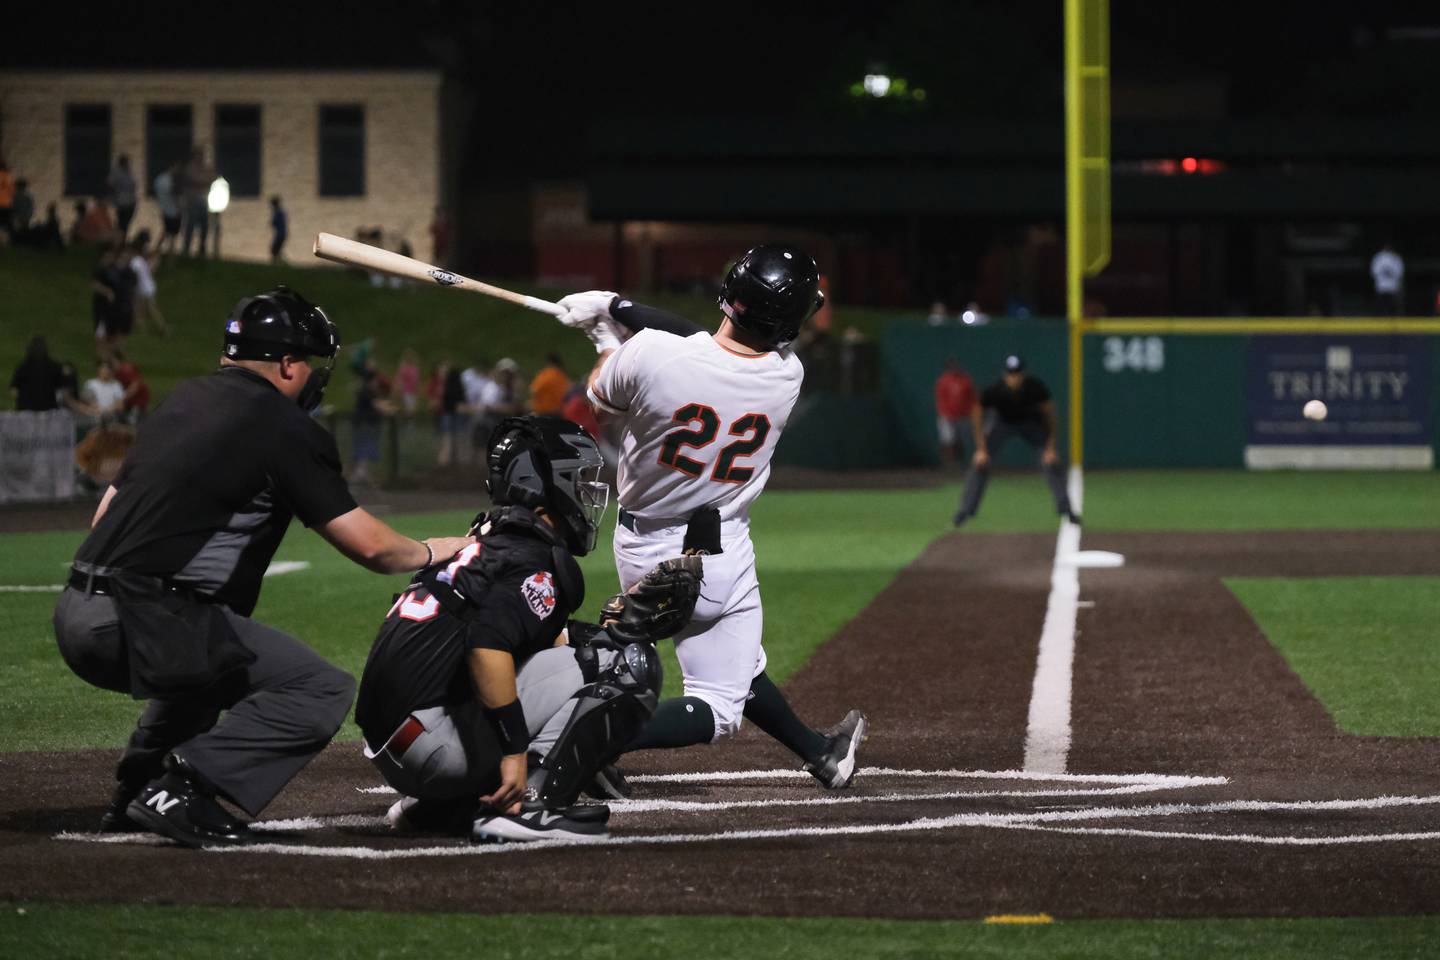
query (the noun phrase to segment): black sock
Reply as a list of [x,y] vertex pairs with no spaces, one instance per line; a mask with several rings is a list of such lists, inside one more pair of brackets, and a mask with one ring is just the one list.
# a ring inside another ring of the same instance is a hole
[[824,736],[804,724],[795,714],[783,695],[763,671],[752,681],[750,698],[744,708],[744,717],[807,762],[819,755],[825,748],[827,742]]
[[632,742],[625,748],[627,752],[639,749],[666,748],[675,748],[711,742],[714,738],[715,728],[714,714],[708,704],[698,698],[686,696],[667,700],[660,703],[654,714]]

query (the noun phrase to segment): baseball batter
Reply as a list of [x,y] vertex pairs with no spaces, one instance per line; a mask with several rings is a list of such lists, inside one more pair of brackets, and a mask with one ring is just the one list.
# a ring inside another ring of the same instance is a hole
[[[851,784],[867,722],[860,710],[851,710],[840,724],[822,734],[800,721],[766,672],[761,596],[749,528],[749,507],[766,485],[772,454],[799,395],[804,368],[789,347],[806,319],[823,303],[816,264],[806,253],[789,246],[755,246],[728,272],[718,300],[724,318],[714,336],[682,318],[598,290],[562,298],[562,323],[585,331],[601,354],[589,380],[589,398],[599,417],[617,420],[622,434],[617,486],[620,508],[613,549],[622,589],[630,587],[661,560],[681,552],[704,554],[704,586],[691,623],[674,638],[684,681],[684,696],[663,702],[629,749],[684,747],[734,735],[746,718],[794,752],[823,787],[836,790]],[[609,768],[596,785],[612,797],[629,795],[622,778]]]

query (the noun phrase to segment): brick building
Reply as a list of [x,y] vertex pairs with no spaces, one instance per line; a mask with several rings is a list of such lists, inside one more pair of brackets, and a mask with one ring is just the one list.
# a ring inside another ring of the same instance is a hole
[[0,151],[16,176],[28,179],[40,213],[49,202],[60,202],[62,223],[69,224],[68,200],[100,194],[114,158],[127,154],[142,194],[132,230],[143,226],[159,237],[159,212],[152,195],[154,178],[169,164],[187,158],[193,145],[201,146],[230,187],[230,204],[223,216],[223,256],[254,260],[269,257],[269,196],[280,194],[289,215],[288,259],[309,259],[309,240],[320,230],[350,236],[359,228],[383,227],[389,247],[405,239],[421,254],[429,256],[427,229],[442,193],[441,73],[432,70],[58,71],[0,71]]

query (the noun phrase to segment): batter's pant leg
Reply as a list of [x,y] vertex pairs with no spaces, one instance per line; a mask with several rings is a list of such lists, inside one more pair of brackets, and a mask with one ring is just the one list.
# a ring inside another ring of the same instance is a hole
[[355,690],[355,680],[296,639],[273,628],[226,610],[226,615],[241,644],[255,654],[255,661],[231,678],[232,689],[240,692],[219,724],[174,749],[222,795],[253,816],[259,814],[281,789],[329,742],[348,714]]

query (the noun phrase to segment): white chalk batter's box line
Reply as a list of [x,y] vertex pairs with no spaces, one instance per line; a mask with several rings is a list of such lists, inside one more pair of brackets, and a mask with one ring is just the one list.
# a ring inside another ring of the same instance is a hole
[[[897,823],[820,825],[692,833],[626,834],[601,838],[578,838],[503,845],[448,844],[406,848],[276,843],[207,848],[212,852],[277,854],[341,859],[394,860],[518,853],[572,846],[648,846],[814,837],[827,838],[985,828],[1167,840],[1191,840],[1279,846],[1311,846],[1440,840],[1440,830],[1315,836],[1292,836],[1095,826],[1095,821],[1153,819],[1190,815],[1283,812],[1312,815],[1344,811],[1372,811],[1402,808],[1440,808],[1440,795],[1306,801],[1229,800],[1204,803],[1164,803],[1135,806],[1099,806],[1029,812],[962,813],[939,817],[924,817]],[[1015,771],[929,771],[865,768],[864,775],[877,776],[1064,782],[1077,783],[1075,788],[840,795],[826,794],[807,799],[687,801],[649,800],[612,802],[612,810],[620,815],[659,811],[707,811],[764,807],[794,807],[990,798],[1120,795],[1229,783],[1226,778],[1151,774],[1099,775],[1043,774]],[[254,830],[280,835],[320,829],[377,828],[384,822],[380,816],[353,814],[256,822]],[[637,782],[729,782],[782,779],[809,775],[789,770],[750,771],[640,776],[630,778]],[[152,834],[60,834],[54,839],[109,844],[170,845],[170,841]],[[378,793],[389,788],[366,788],[364,792]]]

